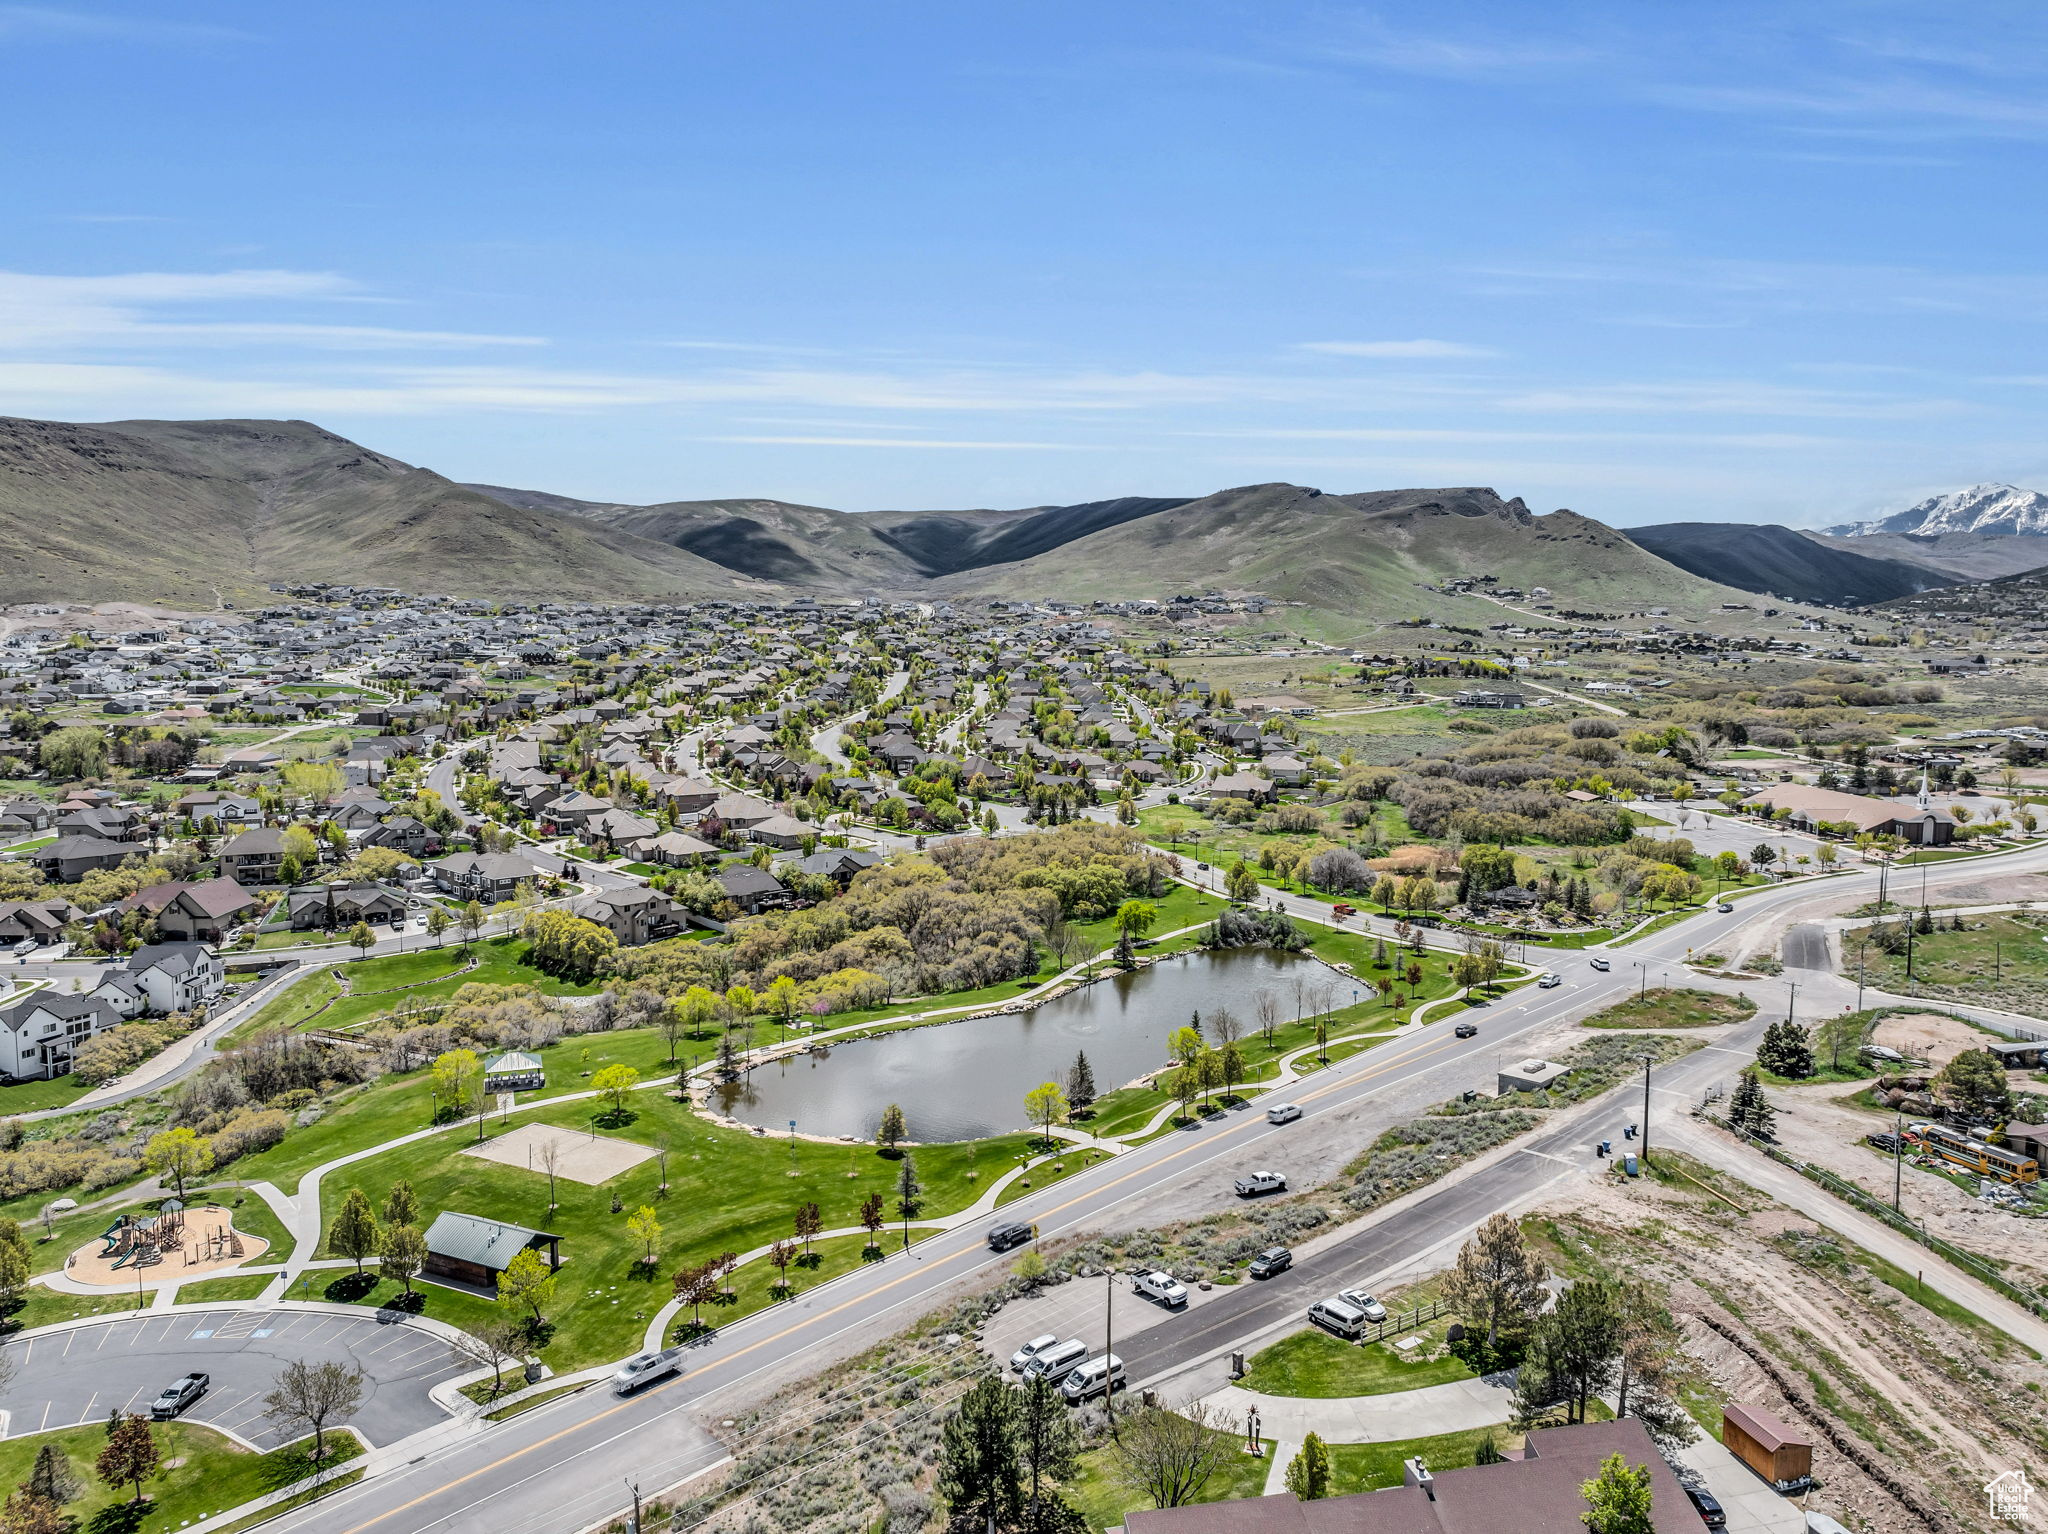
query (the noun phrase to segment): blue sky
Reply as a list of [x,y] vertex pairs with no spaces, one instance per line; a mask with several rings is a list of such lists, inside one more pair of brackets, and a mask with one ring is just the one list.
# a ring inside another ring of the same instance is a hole
[[1822,524],[1982,479],[2048,482],[2041,158],[2048,130],[2048,10],[2023,4],[1320,5],[1179,0],[690,4],[155,4],[0,5],[0,413],[57,418],[300,416],[446,474],[621,501],[758,494],[852,509],[1024,505],[1290,480],[1339,491],[1479,483],[1621,524],[1700,518]]

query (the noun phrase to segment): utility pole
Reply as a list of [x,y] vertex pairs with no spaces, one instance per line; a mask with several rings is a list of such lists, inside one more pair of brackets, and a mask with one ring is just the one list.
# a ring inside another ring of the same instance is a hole
[[633,1503],[633,1514],[630,1534],[642,1534],[642,1519],[639,1487],[636,1482],[626,1478],[625,1483],[629,1490]]
[[1105,1296],[1105,1406],[1113,1437],[1120,1437],[1114,1411],[1115,1379],[1113,1370],[1107,1362],[1113,1355],[1113,1306],[1115,1273],[1112,1269],[1105,1272],[1106,1287]]
[[1646,1053],[1643,1058],[1644,1074],[1644,1089],[1643,1112],[1641,1131],[1641,1154],[1643,1161],[1647,1163],[1650,1153],[1651,1070],[1654,1057]]
[[1902,1195],[1903,1116],[1901,1112],[1895,1114],[1894,1147],[1895,1175],[1894,1198],[1894,1213],[1902,1213],[1901,1199]]
[[1789,993],[1788,1000],[1787,1023],[1793,1022],[1796,1004],[1797,982],[1788,982]]
[[1863,1008],[1863,1004],[1865,969],[1865,950],[1867,943],[1867,938],[1859,940],[1858,953],[1858,973],[1856,1010],[1860,1012]]

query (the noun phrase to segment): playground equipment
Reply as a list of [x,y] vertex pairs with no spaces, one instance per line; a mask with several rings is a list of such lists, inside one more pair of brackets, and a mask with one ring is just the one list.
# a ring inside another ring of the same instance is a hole
[[112,1268],[152,1266],[161,1263],[163,1250],[173,1242],[183,1245],[184,1207],[177,1199],[164,1201],[158,1214],[153,1216],[119,1215],[101,1237],[105,1244],[99,1256],[112,1259]]

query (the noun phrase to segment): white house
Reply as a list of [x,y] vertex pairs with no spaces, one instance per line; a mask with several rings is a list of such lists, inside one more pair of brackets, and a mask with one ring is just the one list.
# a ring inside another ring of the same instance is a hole
[[109,1002],[98,997],[38,992],[0,1010],[0,1072],[13,1079],[46,1079],[70,1073],[77,1047],[86,1039],[125,1020]]

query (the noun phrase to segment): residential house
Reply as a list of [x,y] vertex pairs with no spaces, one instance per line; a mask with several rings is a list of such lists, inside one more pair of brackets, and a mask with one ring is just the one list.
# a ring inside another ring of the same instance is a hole
[[222,943],[228,931],[261,910],[262,901],[231,878],[224,876],[209,880],[169,882],[144,889],[120,903],[121,910],[146,910],[153,918],[160,938],[171,942]]
[[225,967],[217,951],[201,942],[165,942],[144,946],[131,955],[120,978],[144,997],[148,1010],[159,1013],[190,1012],[216,1002],[225,988]]
[[58,883],[76,883],[86,872],[119,867],[128,857],[141,857],[149,851],[148,843],[110,840],[101,836],[80,834],[63,836],[30,854],[30,860],[48,879]]
[[94,1034],[116,1026],[125,1019],[112,1005],[95,997],[38,991],[0,1010],[0,1072],[11,1080],[49,1079],[69,1073],[78,1046]]
[[219,861],[222,873],[245,885],[260,885],[278,882],[285,853],[284,832],[272,827],[254,826],[239,833],[221,847]]
[[444,892],[466,900],[477,900],[487,905],[511,899],[520,885],[530,883],[543,876],[544,870],[522,855],[511,853],[458,853],[428,865],[431,876]]
[[286,918],[292,930],[343,930],[359,922],[400,927],[406,918],[407,906],[404,896],[375,883],[333,884],[300,886],[286,893]]
[[768,907],[787,903],[790,897],[787,887],[765,870],[744,863],[730,865],[714,875],[728,897],[747,914],[757,914]]
[[637,946],[676,935],[689,925],[689,914],[684,907],[660,892],[641,885],[603,888],[572,903],[571,913],[607,927],[623,946]]
[[81,919],[83,912],[69,900],[48,899],[40,901],[0,901],[0,943],[12,945],[27,939],[45,946],[61,941],[67,923]]

